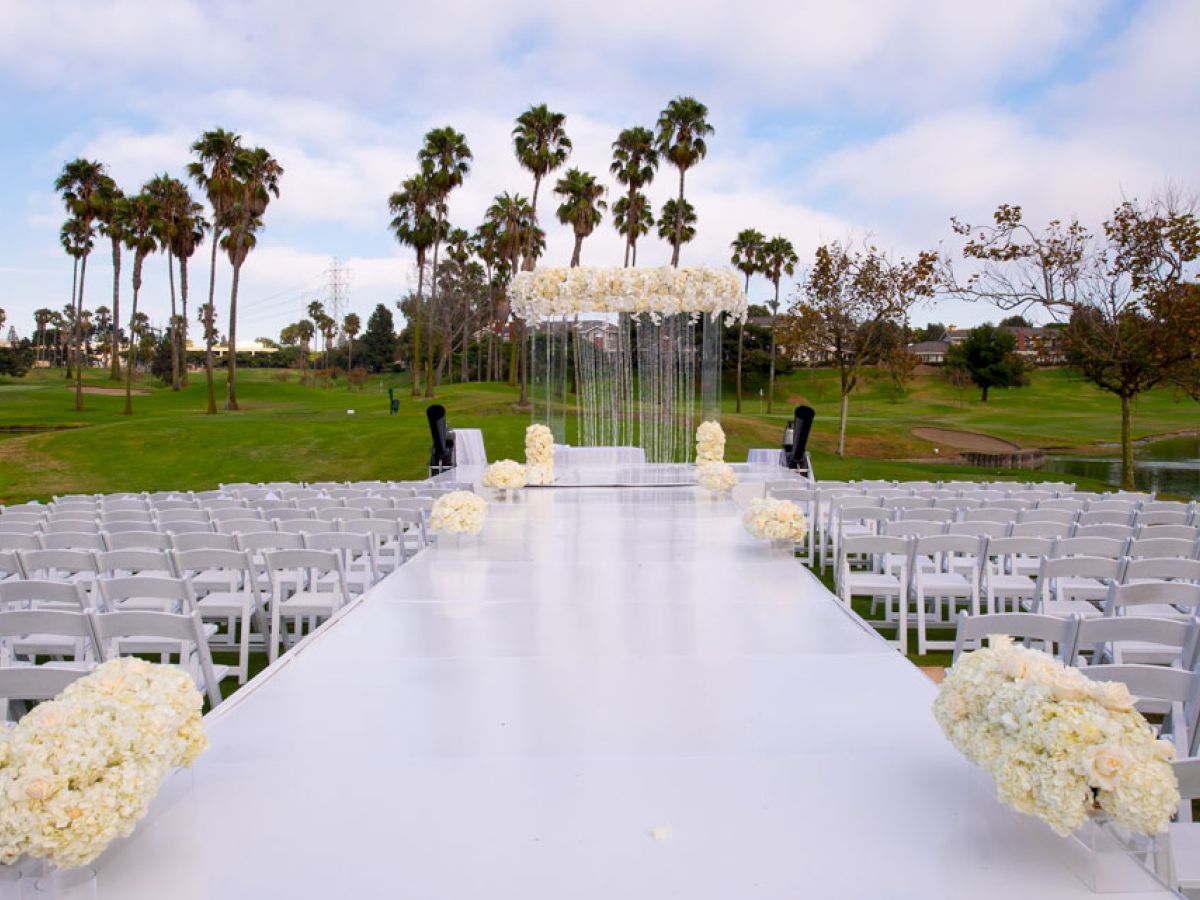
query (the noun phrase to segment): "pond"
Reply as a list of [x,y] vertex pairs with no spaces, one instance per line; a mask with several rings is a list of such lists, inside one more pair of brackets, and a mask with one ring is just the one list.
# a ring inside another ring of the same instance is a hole
[[[1134,446],[1135,481],[1137,489],[1200,499],[1200,434],[1163,439]],[[1049,455],[1041,470],[1091,478],[1117,486],[1120,480],[1120,460],[1119,454],[1112,456],[1085,456]]]

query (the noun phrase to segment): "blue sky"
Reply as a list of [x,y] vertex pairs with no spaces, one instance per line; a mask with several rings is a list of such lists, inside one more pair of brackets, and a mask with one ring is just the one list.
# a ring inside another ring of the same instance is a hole
[[[270,149],[285,167],[281,198],[270,207],[259,246],[244,269],[239,334],[273,336],[323,292],[324,274],[335,255],[350,268],[350,307],[364,315],[378,302],[391,303],[415,283],[411,257],[387,232],[386,196],[412,171],[423,132],[448,123],[465,133],[476,157],[472,174],[451,201],[451,221],[472,228],[495,193],[530,190],[530,177],[515,165],[509,138],[512,119],[533,102],[565,111],[575,148],[571,163],[607,177],[611,141],[622,127],[652,124],[667,99],[685,92],[708,104],[715,129],[708,159],[688,175],[688,193],[699,214],[699,234],[683,253],[684,264],[725,265],[732,236],[744,226],[790,237],[805,263],[821,241],[866,237],[900,255],[950,243],[949,216],[982,221],[999,202],[1021,203],[1034,220],[1075,216],[1096,227],[1123,196],[1148,196],[1169,183],[1191,192],[1200,189],[1200,68],[1194,64],[1200,5],[1192,0],[1016,0],[987,4],[950,0],[880,0],[711,3],[616,0],[602,5],[544,0],[459,0],[443,4],[258,0],[9,0],[0,23],[0,88],[6,125],[0,148],[0,305],[21,334],[30,332],[34,308],[63,306],[70,294],[71,266],[56,241],[63,214],[51,184],[63,161],[81,155],[102,160],[128,192],[159,171],[182,175],[191,141],[205,129],[225,126]],[[584,244],[583,264],[620,264],[621,241],[607,220]],[[913,317],[963,324],[998,317],[991,308],[945,301]],[[549,232],[547,264],[566,265],[572,237],[553,220],[552,197],[544,190],[539,213]],[[158,322],[168,310],[164,261],[151,259],[141,305]],[[106,247],[89,263],[88,306],[109,302],[112,282]],[[656,209],[674,191],[674,172],[663,172],[649,191]],[[667,245],[650,238],[638,258],[649,266],[669,261]],[[196,259],[192,291],[207,287],[207,267]],[[759,279],[751,299],[763,299],[769,288]],[[227,273],[220,272],[216,290],[227,294]]]

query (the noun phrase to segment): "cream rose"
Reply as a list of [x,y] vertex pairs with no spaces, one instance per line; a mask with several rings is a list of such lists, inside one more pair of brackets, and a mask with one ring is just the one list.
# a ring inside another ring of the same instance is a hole
[[1130,692],[1127,686],[1122,682],[1094,682],[1091,687],[1093,697],[1107,709],[1115,711],[1129,710],[1135,707],[1136,699]]
[[1130,755],[1122,748],[1113,744],[1105,744],[1095,749],[1091,757],[1089,769],[1091,775],[1098,787],[1105,790],[1111,790],[1130,764],[1131,760]]

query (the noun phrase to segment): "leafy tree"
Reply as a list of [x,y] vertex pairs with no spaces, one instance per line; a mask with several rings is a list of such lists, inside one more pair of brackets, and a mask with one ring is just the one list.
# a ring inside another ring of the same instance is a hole
[[1019,315],[1012,315],[1000,320],[999,327],[1003,328],[1007,327],[1014,328],[1028,328],[1032,327],[1031,323],[1023,316]]
[[394,320],[392,314],[385,305],[378,303],[368,320],[367,326],[360,343],[363,358],[368,368],[373,372],[379,372],[391,366],[395,358],[397,339],[394,328]]
[[439,231],[439,223],[445,212],[444,208],[435,214],[434,210],[439,204],[431,178],[423,171],[403,181],[400,189],[389,197],[389,209],[393,216],[390,226],[398,242],[413,249],[416,255],[418,282],[416,304],[411,317],[413,328],[413,358],[418,362],[412,366],[412,397],[420,396],[421,325],[425,269],[427,254]]
[[598,182],[595,176],[572,167],[555,185],[555,193],[564,199],[557,209],[557,217],[561,223],[572,227],[575,241],[570,264],[573,268],[579,266],[583,240],[592,233],[600,221],[607,204],[602,198],[606,192],[606,188]]
[[901,258],[895,261],[871,245],[857,252],[838,241],[817,248],[814,261],[792,310],[796,323],[797,341],[818,358],[830,358],[838,368],[841,402],[837,454],[844,457],[849,395],[857,386],[862,369],[871,361],[876,333],[889,322],[899,325],[906,321],[908,312],[918,301],[932,297],[938,281],[937,258],[933,252],[922,252],[911,262]]
[[942,340],[948,329],[946,325],[940,322],[930,322],[921,330],[915,335],[917,341],[923,341],[938,342]]
[[636,246],[638,239],[648,233],[653,224],[653,213],[649,201],[641,190],[652,182],[660,160],[653,132],[643,126],[623,129],[612,146],[613,158],[610,170],[620,184],[626,187],[627,193],[616,201],[613,208],[614,226],[626,239],[624,266],[636,265]]
[[100,232],[110,239],[112,254],[113,284],[112,321],[116,323],[110,347],[110,378],[115,381],[120,379],[120,353],[118,340],[120,317],[120,281],[125,222],[128,216],[128,205],[124,194],[113,179],[105,178],[98,195],[98,216]]
[[[185,360],[188,336],[188,307],[189,291],[188,262],[204,239],[209,224],[203,217],[203,206],[191,199],[189,193],[189,199],[185,210],[179,216],[173,238],[172,252],[178,261],[180,278],[181,323],[177,330],[178,354],[181,361]],[[182,364],[181,384],[186,387],[189,382],[187,365]]]
[[6,376],[18,378],[24,376],[32,366],[34,360],[35,352],[27,340],[18,344],[14,343],[11,347],[0,348],[0,376]]
[[215,316],[214,298],[217,252],[221,244],[222,233],[231,222],[239,191],[235,170],[236,159],[243,150],[240,135],[219,128],[205,133],[191,145],[191,151],[198,159],[188,164],[188,174],[206,194],[212,209],[212,245],[208,301],[204,308],[207,318],[202,317],[206,340],[207,414],[216,414],[212,343],[215,333],[212,320]]
[[[499,258],[507,261],[506,270],[510,275],[518,270],[522,248],[532,244],[539,255],[544,246],[545,234],[537,224],[528,200],[519,195],[505,192],[495,197],[486,214],[486,220],[495,230],[495,243]],[[521,388],[519,406],[528,406],[527,346],[524,340],[525,324],[514,317],[510,325],[509,370],[508,383],[513,386],[519,379]],[[498,317],[501,322],[510,317],[506,301]]]
[[[656,141],[658,152],[679,171],[679,196],[664,207],[659,227],[661,236],[670,241],[673,250],[671,265],[678,268],[681,245],[694,238],[696,218],[691,206],[685,199],[685,173],[707,155],[706,138],[715,132],[707,120],[708,111],[705,105],[691,97],[683,96],[671,100],[658,118]],[[670,236],[662,235],[665,226]]]
[[945,365],[950,368],[957,368],[966,371],[973,383],[981,389],[981,402],[987,402],[989,388],[1023,387],[1028,383],[1028,374],[1024,362],[1016,353],[1017,344],[1015,336],[1010,332],[999,329],[989,322],[972,329],[966,341],[950,347],[946,354]]
[[793,274],[798,257],[790,241],[781,236],[777,236],[763,243],[761,252],[762,272],[774,286],[774,296],[771,302],[772,318],[771,324],[772,340],[770,355],[771,362],[767,400],[767,414],[771,413],[774,392],[776,349],[776,326],[775,319],[778,315],[780,282],[783,276]]
[[193,203],[185,185],[180,181],[164,173],[153,178],[144,187],[155,199],[158,206],[156,233],[159,248],[165,253],[168,266],[168,278],[171,308],[170,344],[174,349],[170,382],[174,392],[180,389],[180,370],[181,366],[179,338],[176,332],[178,325],[176,288],[174,274],[174,249],[177,233],[183,225],[183,220],[190,214]]
[[[731,244],[731,262],[745,277],[745,292],[749,293],[750,280],[752,276],[763,272],[762,251],[767,238],[755,228],[741,230]],[[737,349],[736,376],[736,412],[742,412],[743,386],[742,382],[745,328],[745,321],[739,323]]]
[[1053,220],[1040,232],[1025,222],[1020,206],[1001,205],[994,214],[992,225],[977,227],[952,219],[954,231],[967,239],[962,253],[979,267],[964,283],[953,282],[952,291],[962,298],[986,300],[1005,310],[1039,307],[1065,326],[1062,337],[1068,361],[1100,389],[1117,395],[1121,402],[1122,488],[1134,487],[1131,417],[1134,398],[1157,385],[1170,381],[1185,388],[1200,381],[1200,362],[1194,349],[1200,317],[1188,279],[1190,268],[1200,256],[1200,225],[1193,210],[1170,195],[1145,203],[1123,202],[1104,224],[1103,237],[1092,235],[1080,222]]

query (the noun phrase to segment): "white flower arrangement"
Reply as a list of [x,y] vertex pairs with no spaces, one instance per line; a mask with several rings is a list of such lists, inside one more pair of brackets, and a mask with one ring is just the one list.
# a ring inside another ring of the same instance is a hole
[[189,676],[177,667],[155,665],[131,656],[108,661],[67,687],[57,699],[39,704],[12,728],[0,730],[0,863],[11,864],[24,855],[41,858],[62,869],[90,864],[116,838],[130,835],[172,768],[190,765],[207,745],[201,714],[202,699]]
[[743,518],[743,523],[747,531],[757,539],[776,541],[791,540],[796,543],[802,541],[807,534],[808,524],[803,512],[794,502],[767,497],[751,499]]
[[504,459],[490,465],[485,469],[481,481],[481,486],[492,489],[517,489],[526,486],[526,471],[524,466],[514,460]]
[[730,491],[737,483],[737,475],[729,464],[722,462],[707,462],[697,466],[696,472],[698,484],[704,489],[716,493],[724,493]]
[[747,314],[747,300],[740,277],[734,270],[698,268],[635,268],[575,267],[571,268],[539,268],[531,272],[519,272],[512,278],[509,289],[513,315],[534,323],[551,316],[572,316],[583,312],[649,314],[655,318],[683,313],[695,315],[725,316],[743,322]]
[[718,421],[705,421],[700,424],[696,433],[696,461],[698,465],[708,463],[723,462],[726,439],[725,434]]
[[471,491],[454,491],[436,498],[432,508],[430,518],[430,527],[435,532],[477,535],[481,531],[487,516],[487,504],[483,499]]
[[554,441],[552,431],[544,424],[532,424],[526,430],[525,446],[526,450],[526,484],[537,485],[551,484],[554,479]]
[[1016,810],[1039,817],[1062,836],[1078,829],[1097,805],[1119,825],[1146,835],[1164,833],[1180,801],[1177,782],[1170,764],[1176,750],[1171,742],[1158,739],[1154,730],[1134,707],[1134,698],[1122,682],[1094,682],[1081,670],[1069,667],[1045,653],[1014,644],[1007,636],[991,636],[987,647],[962,655],[946,676],[933,706],[934,716],[951,743],[970,760],[994,778],[999,799]]

